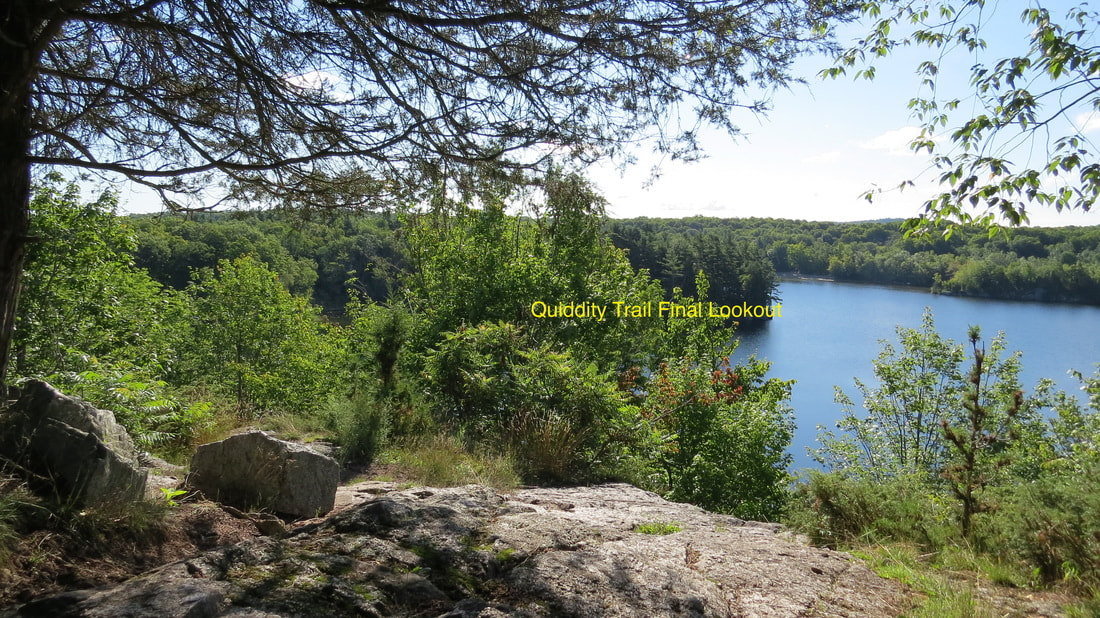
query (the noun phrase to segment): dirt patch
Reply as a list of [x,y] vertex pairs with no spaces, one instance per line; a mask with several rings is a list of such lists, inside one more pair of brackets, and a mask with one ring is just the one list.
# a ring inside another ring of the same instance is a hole
[[252,521],[235,517],[212,502],[182,503],[164,512],[143,513],[126,519],[87,515],[88,521],[81,521],[81,514],[74,514],[71,521],[24,532],[16,542],[0,572],[0,608],[51,593],[65,590],[94,588],[120,582],[150,569],[259,536],[259,531]]

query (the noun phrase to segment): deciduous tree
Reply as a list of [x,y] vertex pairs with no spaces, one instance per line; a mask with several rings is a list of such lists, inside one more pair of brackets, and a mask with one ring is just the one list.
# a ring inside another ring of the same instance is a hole
[[[965,355],[961,346],[937,334],[931,312],[926,310],[921,329],[897,328],[900,350],[887,343],[873,364],[878,386],[871,387],[856,379],[866,414],[858,415],[850,398],[837,388],[837,399],[845,408],[845,415],[836,425],[844,432],[838,436],[830,431],[821,431],[818,439],[824,446],[813,453],[819,462],[844,473],[876,481],[912,476],[928,482],[937,482],[947,467],[953,464],[954,441],[944,428],[970,427],[974,405],[984,411],[1005,409],[1015,402],[1019,389],[1020,356],[1018,352],[1006,356],[1003,335],[994,339],[987,354],[983,349],[976,377],[972,370],[968,375],[962,368]],[[1034,425],[1038,402],[1029,399],[1023,402],[1009,423],[1013,431]],[[975,390],[974,379],[980,380],[980,388]],[[959,429],[954,435],[970,435]],[[1003,420],[1004,415],[996,415],[996,422]]]
[[[1092,40],[1100,23],[1100,14],[1083,3],[1068,9],[1055,2],[1028,2],[1019,18],[1031,31],[1015,44],[1014,54],[990,58],[986,51],[990,16],[997,10],[1020,10],[988,0],[869,0],[862,5],[865,17],[873,20],[872,31],[844,53],[825,75],[837,76],[857,67],[857,77],[873,78],[877,72],[874,62],[904,46],[927,47],[929,56],[916,67],[923,87],[909,102],[922,131],[910,147],[933,156],[943,190],[926,201],[922,215],[907,222],[909,230],[925,231],[932,225],[977,222],[989,227],[1005,222],[1015,226],[1028,222],[1027,211],[1034,204],[1062,209],[1089,210],[1100,196],[1100,161],[1097,149],[1085,135],[1088,118],[1100,108],[1100,89],[1095,78],[1100,68],[1100,50]],[[940,70],[947,64],[961,62],[970,67],[970,85],[960,88],[943,83]]]
[[97,360],[108,364],[133,363],[159,376],[169,369],[173,355],[172,341],[173,315],[179,313],[180,298],[152,280],[145,271],[133,265],[134,234],[114,212],[118,197],[109,191],[90,201],[83,201],[76,183],[66,184],[56,173],[37,185],[32,203],[31,232],[41,239],[30,248],[24,274],[24,295],[14,340],[16,368],[21,376],[81,371]]
[[330,329],[320,320],[319,311],[302,298],[292,296],[268,267],[249,255],[231,261],[222,259],[217,268],[195,272],[196,281],[187,291],[193,299],[193,316],[185,363],[195,378],[210,380],[234,396],[241,415],[270,410],[300,412],[313,410],[333,387],[331,379],[334,351]]

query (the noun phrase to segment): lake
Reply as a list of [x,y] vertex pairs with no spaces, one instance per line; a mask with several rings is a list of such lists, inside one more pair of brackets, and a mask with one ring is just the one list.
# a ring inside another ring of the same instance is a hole
[[862,401],[854,384],[854,377],[874,386],[872,363],[881,350],[880,339],[897,344],[895,327],[920,328],[923,309],[931,306],[940,335],[966,344],[968,325],[981,325],[984,342],[990,342],[999,330],[1005,333],[1009,351],[1022,350],[1022,386],[1029,395],[1040,378],[1053,378],[1061,389],[1080,395],[1080,383],[1066,373],[1073,368],[1087,375],[1093,374],[1100,359],[1100,307],[938,296],[916,289],[822,281],[786,280],[778,286],[782,305],[781,316],[755,329],[740,332],[741,343],[732,357],[737,361],[754,354],[773,363],[769,376],[795,380],[790,403],[795,412],[797,428],[791,449],[794,470],[815,465],[805,448],[816,447],[817,424],[833,427],[844,411],[834,401],[834,385],[842,388],[859,407]]

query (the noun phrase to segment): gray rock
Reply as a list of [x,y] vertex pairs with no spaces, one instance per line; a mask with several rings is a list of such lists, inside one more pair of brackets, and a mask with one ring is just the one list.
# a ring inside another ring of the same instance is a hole
[[165,500],[165,493],[161,490],[173,490],[178,489],[182,482],[186,471],[184,467],[175,465],[144,452],[141,459],[142,466],[147,469],[148,474],[145,492],[146,500],[161,502]]
[[64,395],[45,382],[31,381],[23,386],[20,398],[0,422],[0,450],[7,457],[49,480],[61,495],[68,497],[78,504],[98,504],[118,500],[139,500],[145,495],[147,472],[140,466],[139,453],[130,437],[111,412],[97,409],[86,402]]
[[212,618],[222,615],[223,603],[230,588],[226,582],[197,578],[188,572],[184,563],[175,563],[132,579],[104,591],[90,591],[75,595],[70,592],[44,597],[19,608],[18,616],[62,618],[143,618],[153,616],[168,618]]
[[312,517],[330,512],[334,505],[340,470],[337,462],[302,445],[279,440],[258,430],[236,435],[221,441],[200,446],[193,457],[186,485],[203,493],[207,498],[243,509],[264,509],[293,516]]
[[[41,599],[23,609],[58,609],[72,616],[186,615],[193,616],[415,616],[476,618],[575,616],[854,617],[881,618],[898,615],[909,608],[901,585],[878,577],[847,554],[790,542],[774,525],[761,525],[675,503],[627,485],[613,484],[593,487],[527,489],[506,496],[477,486],[445,489],[393,491],[372,497],[280,539],[260,538],[177,563],[95,594]],[[636,533],[638,523],[676,522],[682,531],[664,535]]]

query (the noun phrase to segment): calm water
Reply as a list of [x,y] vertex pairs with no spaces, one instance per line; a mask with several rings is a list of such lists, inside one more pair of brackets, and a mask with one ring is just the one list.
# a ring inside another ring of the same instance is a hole
[[857,377],[866,383],[874,384],[871,363],[881,350],[880,340],[887,339],[896,345],[895,325],[919,329],[924,308],[932,307],[937,331],[943,336],[965,344],[969,324],[981,325],[984,340],[989,342],[998,331],[1005,331],[1009,351],[1022,350],[1022,383],[1028,393],[1042,377],[1054,379],[1061,388],[1079,394],[1080,383],[1066,375],[1071,368],[1091,376],[1100,360],[1100,307],[960,298],[934,295],[912,289],[815,281],[785,281],[779,286],[783,315],[755,331],[741,332],[741,343],[733,358],[742,359],[752,354],[773,362],[770,376],[795,380],[791,401],[798,425],[792,447],[794,470],[813,465],[805,450],[816,445],[816,425],[832,427],[843,411],[833,400],[833,385],[840,386],[859,407],[861,402],[852,380]]

